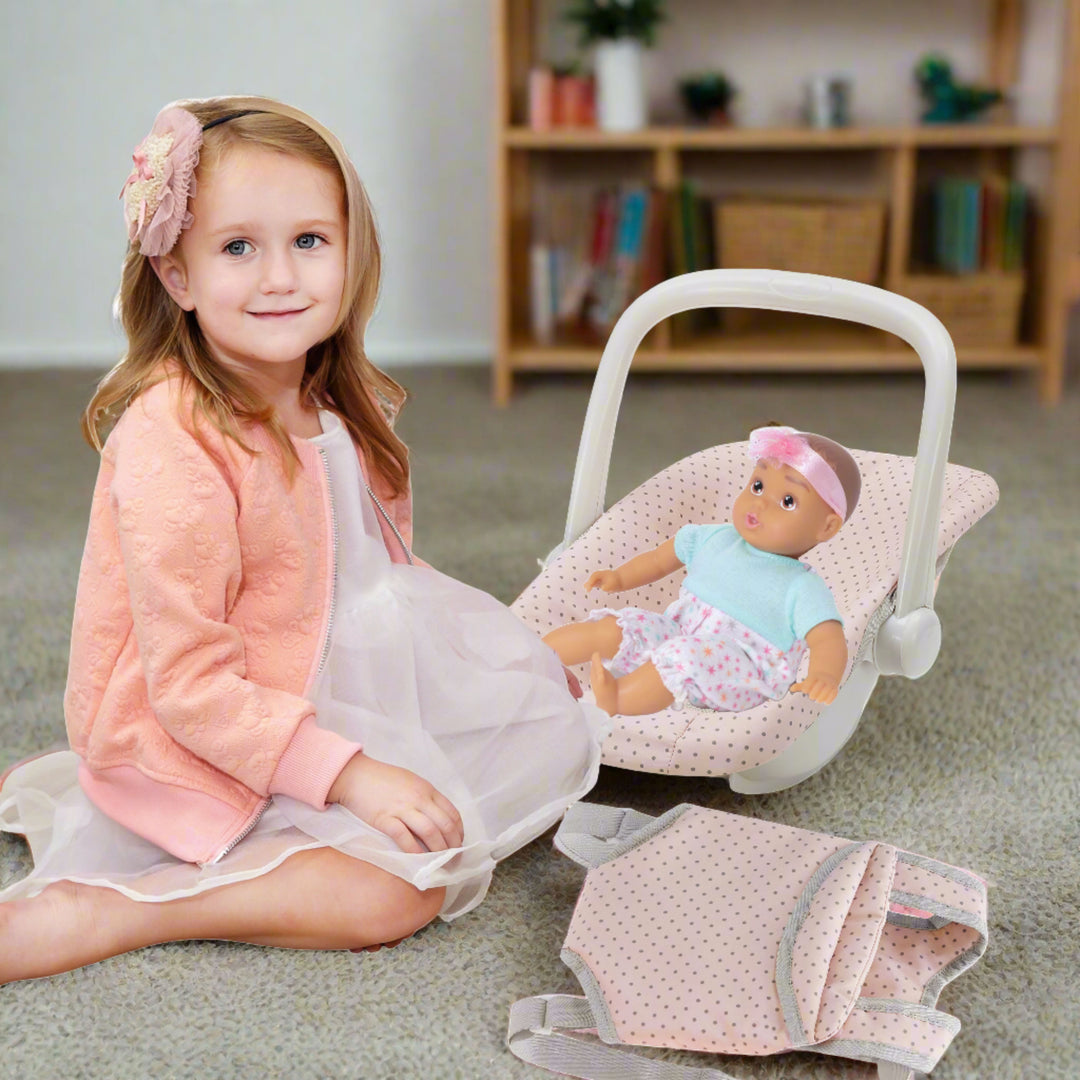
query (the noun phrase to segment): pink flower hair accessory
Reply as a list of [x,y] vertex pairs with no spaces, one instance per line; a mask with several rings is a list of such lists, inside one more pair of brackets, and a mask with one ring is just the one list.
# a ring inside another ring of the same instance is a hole
[[188,199],[195,194],[194,172],[199,160],[203,127],[193,114],[178,106],[167,106],[157,116],[150,132],[136,148],[133,154],[134,167],[121,192],[129,240],[144,256],[166,255],[175,245],[181,232],[192,224],[193,216],[188,209]]
[[790,427],[772,426],[754,429],[749,436],[748,457],[753,460],[770,459],[791,466],[805,478],[830,508],[846,521],[847,513],[847,500],[843,486],[833,467],[811,447],[805,435]]

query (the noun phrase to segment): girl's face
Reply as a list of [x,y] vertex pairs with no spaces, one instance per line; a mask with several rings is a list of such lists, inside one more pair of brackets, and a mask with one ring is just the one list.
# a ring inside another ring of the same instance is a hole
[[264,148],[232,148],[208,176],[200,177],[192,208],[194,221],[172,253],[161,258],[157,269],[168,291],[184,310],[194,311],[204,337],[219,362],[257,381],[300,382],[308,349],[331,334],[341,303],[345,278],[347,228],[340,181],[333,173],[296,157]]
[[746,488],[736,497],[733,507],[733,523],[739,535],[751,545],[761,550],[797,558],[836,533],[842,524],[840,516],[830,508],[800,473],[790,466],[767,460],[757,462]]

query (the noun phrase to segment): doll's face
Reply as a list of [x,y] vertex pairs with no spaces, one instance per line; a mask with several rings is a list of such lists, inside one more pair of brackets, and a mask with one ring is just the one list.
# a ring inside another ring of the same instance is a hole
[[757,463],[745,489],[736,497],[733,507],[733,523],[740,536],[755,548],[776,554],[797,558],[839,531],[843,519],[829,507],[802,475],[790,466],[764,458]]

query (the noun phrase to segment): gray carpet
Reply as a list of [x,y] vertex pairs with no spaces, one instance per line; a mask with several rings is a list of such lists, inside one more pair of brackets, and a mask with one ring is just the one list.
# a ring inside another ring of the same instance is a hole
[[[942,1080],[1074,1077],[1080,1033],[1075,971],[1080,950],[1080,702],[1078,572],[1080,561],[1080,392],[1074,385],[1060,408],[1043,410],[1028,378],[987,375],[961,378],[951,459],[993,474],[1001,486],[1002,504],[959,544],[938,593],[945,640],[938,663],[921,681],[882,680],[849,746],[826,770],[793,790],[761,798],[737,797],[722,780],[668,778],[604,769],[592,799],[658,813],[684,800],[859,839],[881,839],[976,870],[990,880],[990,947],[982,962],[946,989],[941,1002],[964,1026],[934,1075]],[[520,1078],[548,1076],[511,1058],[503,1044],[508,1005],[523,995],[576,989],[557,956],[583,874],[544,838],[503,863],[485,904],[453,925],[436,924],[395,950],[372,955],[291,952],[210,942],[161,945],[54,978],[0,988],[0,1077],[117,1080],[149,1078]],[[491,409],[484,369],[413,369],[396,372],[414,394],[400,426],[415,455],[418,552],[443,569],[510,601],[536,573],[536,559],[559,541],[589,382],[580,377],[527,378],[507,411]],[[67,633],[96,459],[78,437],[77,418],[94,378],[85,372],[0,373],[0,767],[61,740]],[[626,395],[609,494],[618,496],[671,461],[705,445],[744,438],[749,426],[769,418],[828,433],[861,449],[914,453],[923,385],[918,377],[737,378],[632,378]],[[730,1059],[725,1066],[745,1078],[867,1077],[867,1068],[807,1054],[767,1060]],[[8,881],[28,866],[20,839],[0,837],[0,880]]]

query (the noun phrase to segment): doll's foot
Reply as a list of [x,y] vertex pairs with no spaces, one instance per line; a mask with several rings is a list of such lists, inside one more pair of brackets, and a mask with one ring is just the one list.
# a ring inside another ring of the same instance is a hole
[[592,655],[591,666],[591,684],[597,705],[610,715],[614,716],[617,710],[618,696],[616,678],[604,667],[601,654],[597,652]]

